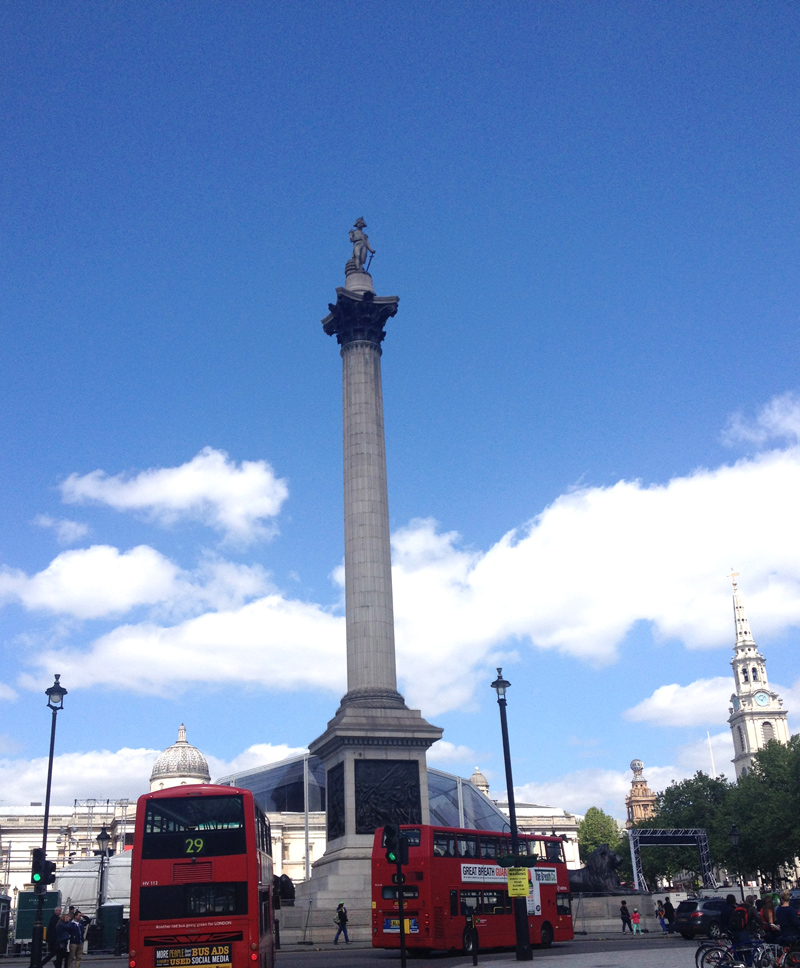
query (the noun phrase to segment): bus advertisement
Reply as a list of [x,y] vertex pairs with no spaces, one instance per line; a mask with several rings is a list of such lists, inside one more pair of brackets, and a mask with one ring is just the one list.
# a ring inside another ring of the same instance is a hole
[[129,968],[274,968],[271,837],[268,821],[249,790],[223,786],[196,784],[163,789],[138,798],[131,873]]
[[[514,946],[516,942],[513,906],[508,891],[508,870],[497,862],[511,854],[510,837],[496,832],[402,824],[400,830],[409,840],[409,865],[403,867],[404,934],[406,948],[424,951],[461,949],[470,954],[476,935],[468,930],[468,917],[477,933],[477,946],[483,948]],[[524,871],[528,882],[527,906],[530,943],[547,947],[555,941],[567,941],[573,938],[568,875],[560,837],[519,835],[519,852],[531,866]],[[375,831],[372,856],[372,941],[375,948],[400,948],[397,868],[385,858],[383,827]]]

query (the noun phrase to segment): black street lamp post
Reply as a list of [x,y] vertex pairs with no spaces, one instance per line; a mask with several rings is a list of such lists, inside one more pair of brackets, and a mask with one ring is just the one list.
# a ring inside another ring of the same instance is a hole
[[729,833],[729,840],[735,851],[736,857],[737,873],[740,889],[742,902],[744,903],[745,897],[744,892],[743,881],[739,856],[739,850],[740,834],[735,824],[733,824]]
[[[60,674],[55,674],[54,684],[44,691],[48,698],[47,706],[52,711],[52,717],[47,780],[44,811],[44,817],[42,841],[42,853],[46,857],[52,775],[57,714],[63,707],[63,700],[68,691],[60,683]],[[42,884],[42,890],[37,889],[37,902],[35,918],[32,933],[30,968],[41,968],[42,963],[44,926],[43,925],[44,893],[46,889],[46,884]]]
[[[502,677],[502,669],[498,667],[496,680],[490,685],[496,690],[500,714],[510,821],[511,843],[512,854],[518,862],[519,856],[519,843],[508,731],[506,709],[507,703],[505,695],[510,683]],[[523,897],[513,898],[516,939],[516,961],[529,961],[533,958],[529,935],[527,905],[527,899]]]
[[98,924],[102,923],[101,914],[104,891],[104,872],[107,864],[108,852],[108,848],[111,838],[106,829],[104,824],[96,839],[99,847],[100,859],[98,889],[98,895],[96,919]]

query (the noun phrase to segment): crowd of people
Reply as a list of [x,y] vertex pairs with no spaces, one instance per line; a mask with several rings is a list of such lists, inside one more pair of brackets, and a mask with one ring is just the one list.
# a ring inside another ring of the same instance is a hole
[[46,939],[48,946],[48,956],[43,960],[42,965],[53,959],[54,968],[80,968],[84,945],[86,928],[90,919],[86,917],[78,910],[71,906],[66,912],[60,907],[56,907],[47,927]]
[[[761,898],[751,895],[747,896],[744,901],[738,902],[733,894],[728,894],[720,919],[722,931],[738,943],[760,938],[789,943],[800,942],[800,917],[797,910],[790,905],[791,893],[787,890],[777,895],[767,895]],[[667,896],[663,901],[656,901],[655,915],[664,934],[674,931],[675,909]],[[638,908],[628,909],[627,900],[622,900],[619,914],[622,924],[622,934],[627,930],[632,934],[641,933]]]
[[777,941],[791,943],[800,942],[800,918],[796,909],[791,906],[791,892],[786,890],[776,897],[768,895],[758,899],[753,895],[748,895],[744,902],[737,902],[735,896],[729,893],[726,898],[726,907],[723,912],[722,923],[723,930],[730,935],[734,943],[746,942],[756,938],[763,938],[768,941]]

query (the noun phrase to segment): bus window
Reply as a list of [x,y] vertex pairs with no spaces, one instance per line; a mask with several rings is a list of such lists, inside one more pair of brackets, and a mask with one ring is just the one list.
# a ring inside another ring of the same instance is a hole
[[401,834],[407,838],[409,847],[420,847],[420,828],[401,829]]
[[162,920],[175,920],[205,917],[212,915],[246,915],[248,911],[247,882],[221,883],[158,886],[141,888],[139,898],[141,921]]
[[434,856],[445,857],[456,857],[455,844],[455,837],[453,833],[433,830],[433,850]]
[[[399,888],[396,886],[383,886],[381,893],[382,899],[387,900],[398,900],[398,894]],[[404,899],[415,899],[419,897],[419,888],[416,886],[405,885],[403,888],[403,895]]]
[[473,915],[481,912],[481,892],[477,891],[461,891],[460,897],[461,903],[461,915]]
[[450,890],[450,915],[453,917],[458,916],[459,912],[458,901],[458,890]]
[[529,852],[531,856],[534,856],[542,860],[546,860],[546,851],[545,842],[540,840],[530,840],[528,842]]
[[564,862],[563,851],[563,845],[561,841],[546,841],[546,859],[550,862]]
[[458,856],[462,858],[471,859],[479,859],[478,848],[478,839],[476,835],[462,834],[458,834]]
[[510,912],[507,893],[503,891],[483,891],[483,910],[484,914],[502,914]]
[[558,915],[562,916],[571,914],[570,897],[568,893],[558,893],[556,897],[556,910]]
[[481,835],[480,840],[480,853],[481,859],[493,859],[500,855],[500,838],[495,836]]
[[246,853],[246,841],[243,803],[241,795],[226,796],[190,797],[155,799],[147,802],[142,840],[141,855],[143,859],[160,859],[183,858],[192,860],[215,856]]

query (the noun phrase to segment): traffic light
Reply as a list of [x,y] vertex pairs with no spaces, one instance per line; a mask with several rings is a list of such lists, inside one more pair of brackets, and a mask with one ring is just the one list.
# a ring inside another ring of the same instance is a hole
[[56,878],[56,863],[45,859],[42,882],[46,885],[55,883]]
[[34,886],[35,893],[42,893],[46,890],[45,873],[45,867],[46,861],[45,856],[45,852],[43,848],[34,848],[32,852],[32,864],[31,881]]
[[399,838],[399,865],[408,865],[409,861],[409,843],[407,835],[401,832]]
[[390,863],[397,864],[399,859],[400,843],[400,833],[398,824],[387,824],[384,829],[384,843],[386,860]]

